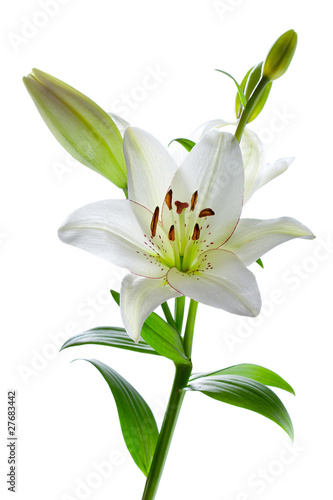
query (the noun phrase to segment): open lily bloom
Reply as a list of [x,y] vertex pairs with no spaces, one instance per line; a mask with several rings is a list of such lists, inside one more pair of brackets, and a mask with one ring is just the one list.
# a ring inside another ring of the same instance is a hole
[[120,299],[122,316],[125,328],[133,339],[138,340],[143,322],[156,307],[168,299],[184,295],[194,300],[240,315],[256,316],[259,312],[261,305],[260,295],[254,275],[246,267],[277,245],[296,237],[313,238],[311,231],[296,220],[287,217],[271,220],[240,219],[244,193],[244,169],[241,149],[233,135],[214,128],[206,133],[186,157],[179,168],[167,150],[151,135],[137,128],[127,127],[124,134],[124,152],[127,170],[129,200],[107,200],[94,203],[81,208],[72,213],[59,230],[59,238],[66,243],[82,248],[130,271],[122,282]]

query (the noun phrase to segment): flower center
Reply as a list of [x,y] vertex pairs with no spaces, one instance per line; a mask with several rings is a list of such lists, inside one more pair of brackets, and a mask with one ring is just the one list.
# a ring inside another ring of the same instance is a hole
[[[187,272],[198,256],[199,247],[194,253],[195,246],[201,243],[206,243],[206,240],[201,241],[203,229],[209,228],[209,224],[204,228],[204,224],[199,220],[215,215],[215,212],[210,208],[201,209],[199,213],[195,210],[199,196],[198,191],[195,191],[192,196],[190,202],[177,200],[173,202],[173,193],[171,188],[165,196],[165,203],[174,222],[170,225],[168,233],[164,227],[164,232],[167,236],[172,248],[174,257],[174,265],[183,272]],[[151,222],[150,229],[152,238],[156,237],[156,235],[160,212],[159,207],[156,207]],[[210,245],[214,244],[211,241]]]

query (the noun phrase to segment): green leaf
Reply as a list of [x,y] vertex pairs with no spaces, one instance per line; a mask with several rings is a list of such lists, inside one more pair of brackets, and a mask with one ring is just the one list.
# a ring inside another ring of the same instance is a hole
[[264,107],[268,98],[272,86],[272,82],[269,82],[265,87],[261,94],[252,111],[250,114],[247,122],[249,123],[253,121],[260,113]]
[[199,391],[217,400],[236,406],[251,410],[264,416],[270,419],[283,428],[293,440],[293,426],[289,414],[281,401],[276,394],[264,385],[247,377],[235,375],[213,375],[197,379],[188,385],[187,390]]
[[113,290],[110,290],[111,295],[114,300],[117,304],[119,307],[120,305],[120,293]]
[[186,356],[184,351],[182,342],[179,333],[174,329],[159,316],[155,313],[151,313],[148,317],[143,325],[141,333],[141,337],[153,348],[161,355],[170,359],[177,365],[181,364],[189,366],[190,362]]
[[[263,62],[261,62],[254,66],[247,72],[240,85],[244,92],[246,99],[249,100],[258,84],[261,78]],[[255,119],[259,115],[263,108],[266,102],[270,92],[272,85],[271,81],[265,87],[261,94],[248,118],[247,123],[249,123]],[[242,110],[238,96],[236,96],[236,101],[235,105],[236,111],[236,115],[239,119],[240,114]]]
[[263,63],[261,62],[254,66],[248,76],[244,92],[248,99],[250,98],[253,92],[257,86],[261,78],[262,68]]
[[135,390],[133,386],[114,370],[98,360],[91,359],[87,361],[97,368],[102,375],[109,386],[115,400],[118,412],[122,433],[127,447],[135,462],[142,472],[147,476],[149,471],[155,450],[158,438],[158,429],[153,415],[149,407],[140,394]]
[[67,151],[77,160],[105,177],[122,189],[127,189],[127,177],[126,166],[123,151],[123,140],[119,131],[112,118],[92,100],[72,87],[48,74],[34,68],[30,74],[22,79],[40,114],[54,136]]
[[189,153],[196,144],[195,142],[189,139],[181,138],[176,138],[178,139],[173,139],[168,145],[169,147],[172,142],[177,142],[183,146]]
[[294,395],[296,395],[292,387],[281,377],[274,372],[268,369],[258,365],[252,364],[245,364],[234,365],[217,371],[207,373],[193,374],[190,379],[191,381],[196,379],[201,378],[208,376],[223,375],[237,375],[249,378],[258,382],[262,384],[270,386],[279,388],[289,392]]
[[243,92],[243,90],[234,77],[230,74],[224,71],[219,69],[215,69],[215,70],[224,74],[230,78],[235,82],[240,100],[243,107],[245,107],[247,103],[247,100]]
[[[185,354],[181,338],[178,332],[173,328],[159,316],[155,313],[151,313],[146,320],[143,325],[141,333],[141,337],[156,351],[161,355],[170,359],[177,365],[181,364],[188,365],[191,363]],[[120,293],[111,290],[111,294],[117,304],[120,305]]]
[[60,350],[75,346],[90,344],[94,344],[115,347],[134,351],[138,352],[158,355],[158,353],[141,338],[137,343],[130,338],[124,328],[112,327],[97,327],[74,336],[66,341]]
[[292,440],[294,435],[293,426],[290,417],[285,407],[281,401],[272,390],[260,383],[247,377],[235,375],[211,375],[209,376],[196,379],[187,386],[186,390],[199,391],[212,398],[226,403],[253,411],[262,415],[272,420],[285,430]]
[[[236,95],[235,105],[235,109],[236,117],[239,118],[242,110],[243,108],[239,95],[238,91]],[[248,71],[241,82],[240,86],[243,92],[244,92],[247,81],[250,74],[254,67],[253,65]]]
[[257,259],[256,262],[260,267],[264,268],[264,266],[262,261],[259,257],[258,261]]

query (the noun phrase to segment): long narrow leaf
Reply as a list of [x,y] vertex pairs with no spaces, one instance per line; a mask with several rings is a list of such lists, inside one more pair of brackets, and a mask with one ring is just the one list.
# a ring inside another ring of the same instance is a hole
[[281,401],[271,389],[256,381],[243,376],[231,375],[212,375],[205,377],[196,379],[187,386],[186,390],[199,391],[214,399],[236,406],[250,410],[260,414],[272,420],[285,430],[292,440],[293,438],[293,426],[289,415],[285,407]]
[[107,346],[120,348],[134,351],[144,353],[159,355],[151,346],[147,344],[144,340],[140,339],[138,343],[134,342],[128,335],[125,329],[116,327],[97,327],[74,336],[66,341],[60,350],[75,346],[90,344],[102,345]]
[[137,465],[146,476],[148,475],[158,438],[158,429],[153,415],[148,405],[139,393],[135,390],[133,386],[114,370],[100,361],[94,359],[86,360],[98,369],[109,386],[115,400],[117,408],[123,436],[127,447]]
[[[238,91],[236,95],[235,105],[235,109],[236,117],[239,118],[242,110],[243,108],[239,95]],[[240,84],[240,86],[243,92],[244,92],[246,84],[248,80],[250,74],[254,67],[254,66],[250,68],[244,77]]]
[[274,372],[268,369],[258,365],[252,364],[245,364],[234,365],[217,371],[197,374],[192,374],[191,381],[208,376],[225,375],[237,375],[249,378],[258,382],[265,385],[279,388],[287,391],[294,395],[296,394],[293,389],[284,379]]
[[[156,351],[161,355],[170,359],[176,364],[183,364],[187,365],[191,363],[186,356],[183,347],[182,341],[179,333],[155,313],[151,313],[146,320],[143,325],[141,333],[141,337]],[[111,290],[111,294],[117,304],[120,305],[120,293]]]
[[234,77],[230,74],[222,70],[218,69],[214,70],[220,72],[221,72],[233,80],[236,85],[239,97],[243,107],[245,107],[247,103],[247,100],[241,87]]

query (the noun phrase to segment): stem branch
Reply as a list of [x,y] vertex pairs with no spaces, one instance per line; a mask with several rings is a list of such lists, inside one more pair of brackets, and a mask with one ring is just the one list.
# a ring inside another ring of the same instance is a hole
[[246,106],[243,110],[240,117],[235,133],[235,137],[239,143],[240,142],[242,135],[250,115],[256,103],[260,97],[264,89],[269,82],[270,81],[267,77],[263,76],[259,82],[253,93],[248,101]]
[[174,328],[174,329],[180,333],[177,325],[173,318],[172,314],[168,305],[167,302],[165,302],[161,304],[161,306],[168,324]]
[[182,297],[177,297],[175,300],[175,322],[177,326],[179,332],[181,333],[182,329],[184,313],[185,303],[185,296],[180,296]]
[[191,300],[190,303],[188,314],[185,331],[183,342],[184,350],[186,356],[191,359],[194,329],[196,316],[198,306],[198,302]]

